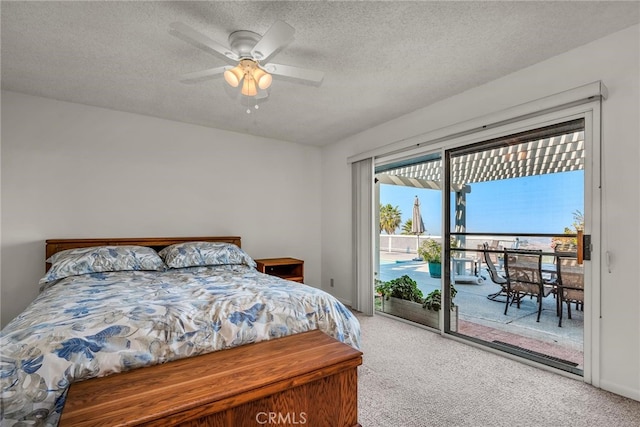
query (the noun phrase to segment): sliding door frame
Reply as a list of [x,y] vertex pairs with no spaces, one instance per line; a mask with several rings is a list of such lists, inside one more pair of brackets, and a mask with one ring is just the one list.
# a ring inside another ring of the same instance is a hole
[[[390,151],[385,154],[378,149],[377,155],[373,156],[375,165],[383,164],[416,156],[421,156],[439,151],[443,162],[443,190],[448,189],[449,182],[447,162],[447,150],[563,122],[582,118],[585,122],[585,180],[584,184],[585,216],[585,234],[591,235],[591,261],[585,267],[584,348],[584,366],[583,377],[500,351],[452,334],[449,330],[449,322],[447,310],[440,310],[440,333],[446,336],[523,362],[567,376],[580,379],[597,387],[600,387],[600,348],[601,344],[599,322],[601,311],[601,212],[601,101],[606,95],[606,88],[602,85],[601,94],[587,99],[557,106],[536,114],[530,114],[524,117],[518,117],[493,125],[466,131],[452,132],[449,138],[444,135],[401,149],[389,147]],[[448,306],[450,299],[449,286],[445,286],[450,277],[449,254],[446,249],[441,284],[444,299],[443,306]],[[442,227],[441,234],[446,241],[450,232],[449,222],[450,208],[447,202],[447,193],[442,190]]]

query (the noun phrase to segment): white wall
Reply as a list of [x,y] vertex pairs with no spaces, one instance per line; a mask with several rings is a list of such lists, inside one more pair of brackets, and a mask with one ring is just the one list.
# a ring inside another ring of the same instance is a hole
[[611,274],[604,267],[602,276],[601,363],[601,387],[640,400],[640,262],[640,191],[640,153],[639,107],[640,91],[640,30],[637,25],[499,79],[351,137],[323,149],[322,284],[326,287],[331,277],[335,279],[335,295],[348,303],[351,299],[352,285],[350,168],[346,157],[397,141],[498,111],[599,80],[609,88],[609,98],[604,102],[602,116],[604,150],[603,155],[603,247],[613,253]]
[[87,237],[142,237],[228,235],[241,235],[243,247],[253,258],[287,256],[304,259],[306,283],[320,287],[320,239],[321,202],[318,196],[321,187],[320,150],[314,147],[261,138],[143,116],[3,91],[1,136],[2,236],[1,317],[3,326],[25,308],[38,292],[38,281],[44,274],[44,240],[50,238]]

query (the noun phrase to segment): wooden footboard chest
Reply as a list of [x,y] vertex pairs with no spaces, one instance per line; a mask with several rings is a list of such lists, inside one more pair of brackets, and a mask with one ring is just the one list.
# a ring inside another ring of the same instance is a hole
[[71,384],[59,426],[220,426],[231,427],[254,426],[325,426],[329,427],[358,426],[357,417],[357,368],[362,362],[362,353],[317,330],[248,345],[104,377]]

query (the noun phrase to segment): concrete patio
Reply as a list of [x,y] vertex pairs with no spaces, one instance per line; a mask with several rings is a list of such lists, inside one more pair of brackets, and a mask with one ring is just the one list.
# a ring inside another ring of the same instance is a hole
[[[576,369],[583,369],[583,312],[576,310],[572,305],[572,319],[567,318],[566,304],[564,308],[562,327],[558,327],[558,318],[556,314],[556,299],[552,296],[543,299],[543,309],[540,322],[536,322],[537,312],[537,300],[526,297],[522,300],[520,310],[514,305],[509,307],[507,315],[504,315],[505,303],[487,299],[487,295],[499,291],[500,287],[491,281],[486,271],[482,270],[478,273],[485,278],[481,284],[469,283],[456,283],[457,294],[454,301],[459,308],[459,333],[491,342],[498,341],[567,361],[577,364]],[[416,281],[425,296],[433,290],[440,288],[441,279],[433,278],[429,275],[427,264],[422,261],[414,261],[415,253],[381,251],[378,279],[386,281],[406,274]]]

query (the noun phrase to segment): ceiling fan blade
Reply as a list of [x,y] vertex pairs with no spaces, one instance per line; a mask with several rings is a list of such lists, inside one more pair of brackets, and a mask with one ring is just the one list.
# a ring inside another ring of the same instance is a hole
[[186,83],[194,83],[203,81],[215,78],[223,75],[224,71],[230,67],[225,66],[185,74],[181,76],[180,81]]
[[235,65],[239,58],[231,49],[222,45],[199,32],[187,25],[181,22],[174,22],[170,24],[171,29],[169,33],[193,45],[217,56],[229,63]]
[[279,50],[294,40],[295,29],[283,21],[277,20],[267,31],[254,47],[251,52],[252,56],[259,61],[266,61]]
[[320,71],[308,69],[285,65],[271,63],[264,66],[264,69],[271,74],[294,80],[308,83],[316,86],[320,85],[324,77],[324,73]]

